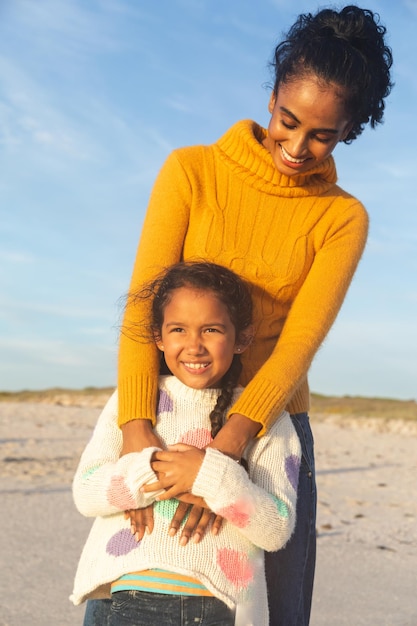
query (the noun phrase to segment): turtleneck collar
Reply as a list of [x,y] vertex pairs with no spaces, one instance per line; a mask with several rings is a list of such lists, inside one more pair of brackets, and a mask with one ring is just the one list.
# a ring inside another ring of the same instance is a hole
[[264,192],[274,195],[290,197],[322,194],[326,192],[336,183],[337,177],[336,169],[333,157],[329,157],[319,165],[304,173],[288,176],[280,173],[277,169],[268,150],[261,143],[267,135],[267,131],[255,122],[250,120],[243,120],[232,126],[214,145],[219,149],[222,160],[232,168],[237,175],[245,179],[247,183]]

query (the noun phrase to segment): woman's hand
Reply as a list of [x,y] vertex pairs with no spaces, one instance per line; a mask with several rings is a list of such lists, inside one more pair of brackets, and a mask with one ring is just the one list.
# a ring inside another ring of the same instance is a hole
[[153,509],[153,503],[147,507],[143,508],[125,511],[124,516],[126,520],[130,518],[130,526],[132,534],[135,535],[135,539],[139,542],[143,537],[145,533],[150,534],[153,530],[154,526]]
[[184,494],[185,501],[181,499],[171,522],[169,530],[169,536],[175,536],[186,518],[186,522],[181,532],[180,541],[180,545],[185,546],[191,538],[194,543],[199,543],[211,525],[211,532],[216,535],[220,530],[222,524],[223,518],[211,512],[208,508],[204,500],[190,494]]
[[153,470],[158,474],[159,481],[145,485],[141,488],[144,493],[148,493],[162,489],[166,492],[158,496],[157,500],[165,500],[191,492],[192,486],[204,459],[205,451],[196,447],[183,444],[170,445],[166,451],[158,451],[154,453],[151,465]]

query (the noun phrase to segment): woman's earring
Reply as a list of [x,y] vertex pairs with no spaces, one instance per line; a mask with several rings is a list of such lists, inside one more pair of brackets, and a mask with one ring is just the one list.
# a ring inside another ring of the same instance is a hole
[[241,348],[238,347],[236,351],[239,353],[241,352]]

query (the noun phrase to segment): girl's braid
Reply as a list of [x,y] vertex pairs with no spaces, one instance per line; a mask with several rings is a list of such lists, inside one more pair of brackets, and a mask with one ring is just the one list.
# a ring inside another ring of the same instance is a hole
[[233,392],[237,385],[242,368],[240,355],[235,354],[231,365],[222,382],[222,390],[218,398],[214,408],[210,414],[211,427],[211,434],[213,439],[223,426],[226,412],[232,402]]

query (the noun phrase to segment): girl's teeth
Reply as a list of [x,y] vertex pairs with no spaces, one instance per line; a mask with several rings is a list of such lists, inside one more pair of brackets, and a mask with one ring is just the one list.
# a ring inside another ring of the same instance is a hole
[[207,367],[208,365],[209,364],[197,363],[185,363],[186,366],[191,369],[202,369]]

